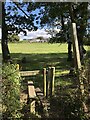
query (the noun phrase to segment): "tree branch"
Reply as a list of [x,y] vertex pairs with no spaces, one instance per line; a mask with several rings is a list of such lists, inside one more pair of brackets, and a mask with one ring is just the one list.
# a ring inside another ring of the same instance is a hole
[[28,14],[21,8],[17,2],[13,2],[18,8],[19,9],[24,13],[26,17],[30,18],[30,16],[28,16]]

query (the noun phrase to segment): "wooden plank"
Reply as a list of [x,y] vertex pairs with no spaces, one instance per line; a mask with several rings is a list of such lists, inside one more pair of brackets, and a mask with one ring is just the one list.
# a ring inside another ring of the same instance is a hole
[[40,73],[40,70],[35,70],[37,71],[20,71],[20,75],[23,76],[31,76],[36,75]]
[[36,97],[35,89],[33,83],[33,81],[28,81],[28,94],[30,99],[35,99]]

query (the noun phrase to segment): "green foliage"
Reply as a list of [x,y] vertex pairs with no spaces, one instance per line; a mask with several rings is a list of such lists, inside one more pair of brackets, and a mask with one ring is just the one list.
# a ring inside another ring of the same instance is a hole
[[12,64],[4,64],[2,68],[2,76],[3,80],[2,85],[3,88],[1,89],[3,90],[2,93],[2,97],[3,111],[3,115],[4,119],[19,118],[20,116],[20,111],[19,113],[20,107],[20,96],[19,98],[20,92],[20,85],[19,80],[20,80],[19,76],[19,72],[16,68],[16,65]]
[[63,112],[64,112],[65,120],[87,120],[87,118],[83,110],[82,102],[84,101],[80,100],[79,96],[78,95],[77,96],[78,92],[76,89],[76,93],[71,94],[67,97],[64,98],[64,104],[63,104],[65,108]]
[[49,42],[52,43],[65,43],[66,41],[65,37],[63,36],[59,36],[61,37],[54,37],[50,38]]
[[30,1],[30,6],[31,10],[30,8],[28,13],[27,6],[28,8],[28,2],[22,2],[24,3],[17,2],[19,3],[14,2],[10,2],[10,4],[4,3],[8,5],[5,5],[5,21],[7,26],[7,30],[13,33],[18,33],[23,32],[26,36],[26,29],[30,30],[35,29],[33,30],[37,30],[37,27],[34,25],[33,20],[34,22],[34,17],[35,17],[31,12],[33,9],[32,4]]
[[[77,29],[78,39],[81,43],[83,38],[86,34],[88,34],[86,29],[88,29],[89,32],[88,26],[89,24],[90,23],[86,21],[89,20],[89,10],[88,8],[89,4],[88,2],[84,3],[82,2],[78,3],[70,2],[72,3],[64,2],[66,3],[62,2],[56,3],[58,2],[53,2],[51,3],[42,3],[38,4],[38,6],[36,7],[40,8],[40,6],[44,8],[44,9],[40,11],[40,16],[39,14],[38,17],[38,21],[40,17],[41,20],[40,23],[41,26],[47,25],[48,30],[50,30],[51,27],[53,29],[52,32],[56,26],[57,27],[64,31],[65,32],[64,36],[65,36],[68,34],[66,33],[71,34],[71,31],[69,30],[70,26],[71,23],[74,22],[77,24]],[[67,24],[68,25],[68,29],[66,29],[65,25]],[[62,37],[61,34],[58,36]],[[41,14],[42,14],[44,15],[41,16]],[[71,37],[68,38],[71,39]],[[56,38],[55,41],[56,43]],[[57,41],[58,43],[58,38]]]
[[90,37],[88,36],[89,37],[85,37],[83,38],[84,44],[85,45],[90,45]]
[[20,37],[18,35],[14,34],[10,35],[8,35],[8,41],[11,42],[16,42],[20,41]]

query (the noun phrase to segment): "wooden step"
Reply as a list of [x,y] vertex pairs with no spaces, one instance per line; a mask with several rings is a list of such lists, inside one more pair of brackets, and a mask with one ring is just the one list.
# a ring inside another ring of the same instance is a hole
[[30,107],[30,113],[35,114],[35,104],[36,94],[34,86],[33,81],[28,81],[28,94]]
[[34,86],[33,81],[28,81],[28,93],[29,99],[35,99],[36,98],[36,94]]

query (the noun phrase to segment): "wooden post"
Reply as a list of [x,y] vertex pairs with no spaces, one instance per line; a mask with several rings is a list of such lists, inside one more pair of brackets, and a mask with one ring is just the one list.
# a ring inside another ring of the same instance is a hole
[[45,97],[46,95],[46,68],[44,68],[43,71],[43,93]]
[[51,67],[48,68],[46,83],[46,97],[47,99],[49,94],[50,88],[50,83],[51,79],[50,81],[51,76],[50,78],[51,74]]
[[72,39],[73,37],[72,41],[73,45],[74,56],[75,66],[78,71],[78,79],[80,91],[83,96],[84,93],[84,86],[83,81],[81,77],[81,66],[80,55],[78,42],[77,33],[76,27],[76,23],[72,23]]
[[72,36],[73,40],[72,38],[73,47],[74,55],[75,65],[76,69],[81,69],[80,55],[78,41],[76,27],[76,23],[72,23]]
[[52,67],[51,70],[51,77],[50,90],[50,96],[54,95],[54,87],[55,75],[55,67]]

